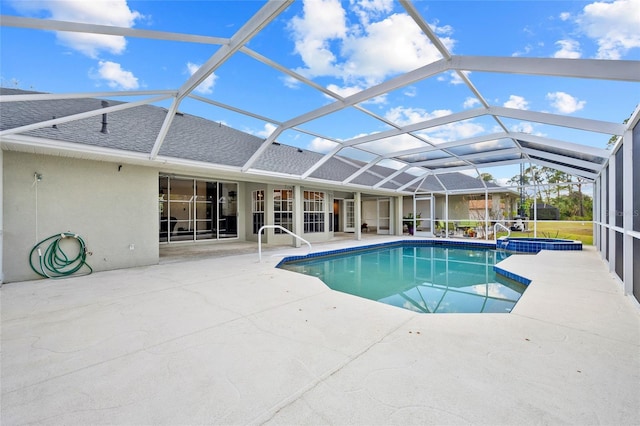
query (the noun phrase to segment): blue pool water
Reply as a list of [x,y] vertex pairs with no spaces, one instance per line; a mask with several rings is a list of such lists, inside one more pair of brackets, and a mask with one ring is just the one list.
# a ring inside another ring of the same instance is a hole
[[440,246],[401,246],[383,246],[375,249],[343,253],[334,255],[280,263],[279,268],[318,277],[332,289],[421,313],[509,313],[527,286],[496,275],[493,266],[509,254],[486,248],[464,248]]

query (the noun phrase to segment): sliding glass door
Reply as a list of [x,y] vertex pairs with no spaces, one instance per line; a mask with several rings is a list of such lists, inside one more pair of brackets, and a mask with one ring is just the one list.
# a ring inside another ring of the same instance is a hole
[[159,242],[168,242],[206,240],[237,237],[237,183],[220,182],[164,176],[160,176],[159,183]]

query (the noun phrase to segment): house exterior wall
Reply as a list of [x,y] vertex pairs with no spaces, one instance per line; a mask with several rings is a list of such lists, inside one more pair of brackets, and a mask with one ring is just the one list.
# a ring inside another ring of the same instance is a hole
[[[39,278],[29,267],[29,254],[35,243],[53,235],[68,231],[77,234],[87,243],[87,250],[93,254],[87,257],[87,263],[96,271],[110,270],[158,263],[159,256],[158,231],[158,171],[153,168],[125,165],[119,169],[119,164],[13,152],[6,151],[3,157],[3,244],[5,248],[3,255],[4,283]],[[35,182],[35,172],[42,175],[41,182]]]
[[[362,200],[362,223],[367,223],[370,232],[376,232],[377,230],[378,211],[377,210],[377,200],[376,199],[372,200]],[[356,226],[360,226],[362,224],[356,224]]]

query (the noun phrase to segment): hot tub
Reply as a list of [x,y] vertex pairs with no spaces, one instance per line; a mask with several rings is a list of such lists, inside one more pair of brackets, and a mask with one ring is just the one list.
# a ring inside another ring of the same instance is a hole
[[562,239],[546,238],[512,237],[502,237],[497,240],[496,248],[514,252],[536,253],[542,250],[560,250],[564,251],[569,250],[582,250],[582,242],[578,241]]

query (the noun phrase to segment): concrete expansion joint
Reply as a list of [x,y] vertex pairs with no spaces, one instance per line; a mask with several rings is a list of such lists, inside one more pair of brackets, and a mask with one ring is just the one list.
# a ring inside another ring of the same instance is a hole
[[325,383],[327,379],[335,375],[370,351],[374,347],[414,319],[413,316],[400,322],[397,327],[391,329],[382,336],[371,343],[354,355],[348,357],[345,361],[340,363],[334,368],[319,376],[313,381],[277,404],[272,408],[266,412],[265,416],[260,416],[249,423],[252,424],[265,424],[271,421],[278,413],[297,401],[310,391],[314,390],[320,384]]

